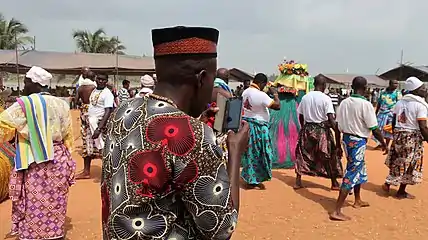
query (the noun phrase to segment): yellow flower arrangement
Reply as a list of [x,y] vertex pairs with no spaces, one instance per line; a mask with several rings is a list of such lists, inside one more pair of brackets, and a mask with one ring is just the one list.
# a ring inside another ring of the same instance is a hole
[[287,75],[298,75],[303,77],[309,75],[308,72],[308,68],[307,64],[304,64],[296,63],[292,60],[290,61],[285,61],[281,64],[278,65],[278,69],[282,74]]

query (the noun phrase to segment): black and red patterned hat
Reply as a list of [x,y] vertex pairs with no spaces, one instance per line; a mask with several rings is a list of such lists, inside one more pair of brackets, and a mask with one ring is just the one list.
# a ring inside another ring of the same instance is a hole
[[217,57],[217,44],[219,35],[219,31],[213,28],[199,27],[190,27],[179,26],[170,28],[154,29],[152,31],[152,39],[154,50],[154,58],[158,58],[170,56],[174,56],[193,57],[191,56],[200,57],[213,58]]

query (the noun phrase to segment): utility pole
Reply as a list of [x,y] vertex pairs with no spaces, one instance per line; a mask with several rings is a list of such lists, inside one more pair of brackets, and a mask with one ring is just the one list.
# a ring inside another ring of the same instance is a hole
[[33,39],[33,50],[36,50],[36,36],[34,36]]
[[119,60],[118,51],[118,46],[119,40],[118,36],[114,37],[116,38],[115,45],[115,70],[114,85],[116,89],[117,87],[118,71],[118,64]]
[[402,80],[402,76],[403,66],[404,68],[403,63],[403,59],[404,51],[402,48],[401,53],[400,62],[399,75],[399,76],[397,80],[400,81]]
[[15,41],[15,53],[16,63],[15,61],[16,67],[17,78],[18,86],[18,96],[20,96],[20,84],[19,67],[19,56],[18,47],[17,36],[16,32],[14,37]]

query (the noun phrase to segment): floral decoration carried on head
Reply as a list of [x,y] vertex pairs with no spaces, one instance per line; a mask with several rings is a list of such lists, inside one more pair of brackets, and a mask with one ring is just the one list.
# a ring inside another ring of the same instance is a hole
[[282,74],[287,75],[298,75],[303,77],[305,76],[309,76],[307,64],[303,64],[297,63],[293,60],[288,61],[286,60],[285,59],[283,63],[278,65],[278,69]]

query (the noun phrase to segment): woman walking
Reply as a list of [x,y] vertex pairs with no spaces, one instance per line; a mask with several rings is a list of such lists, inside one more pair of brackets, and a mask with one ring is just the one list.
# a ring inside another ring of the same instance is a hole
[[17,235],[19,239],[64,239],[65,231],[64,227],[66,216],[68,193],[69,187],[73,184],[75,164],[70,155],[70,149],[73,141],[70,111],[69,106],[66,102],[45,92],[52,75],[42,68],[32,67],[26,74],[24,90],[24,96],[17,99],[17,102],[0,114],[0,143],[7,142],[15,138],[16,144],[16,154],[9,187],[9,195],[12,201],[12,224],[11,235]]
[[427,126],[428,110],[428,105],[425,100],[426,93],[426,89],[422,81],[415,77],[409,77],[405,83],[405,87],[408,92],[396,105],[394,111],[394,121],[392,125],[394,134],[394,143],[387,158],[385,163],[389,169],[389,174],[386,179],[383,189],[389,193],[390,185],[400,186],[395,197],[400,199],[407,198],[413,199],[415,197],[406,192],[406,185],[414,185],[422,182],[423,156],[424,151],[423,142],[428,140],[428,130]]

